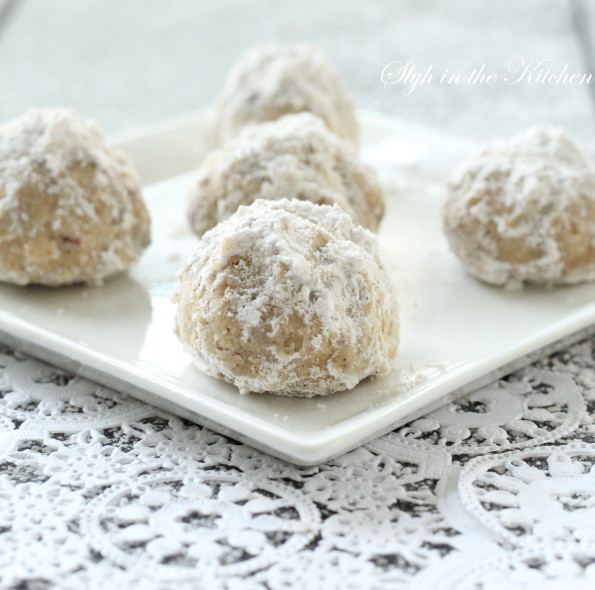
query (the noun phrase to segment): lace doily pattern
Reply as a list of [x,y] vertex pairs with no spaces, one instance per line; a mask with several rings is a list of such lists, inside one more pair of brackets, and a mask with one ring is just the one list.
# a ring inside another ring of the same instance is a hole
[[403,436],[427,441],[446,448],[454,456],[475,455],[539,445],[556,440],[573,431],[578,425],[585,410],[585,402],[579,388],[571,378],[561,374],[529,367],[498,382],[452,402],[417,420],[390,436]]
[[537,543],[526,548],[506,551],[498,547],[492,547],[489,552],[480,546],[475,552],[452,554],[434,567],[427,569],[410,582],[409,589],[420,588],[440,588],[440,590],[499,590],[504,588],[514,590],[561,590],[567,588],[582,590],[592,589],[595,581],[595,547],[587,545],[576,546],[560,543],[546,545]]
[[459,486],[462,499],[474,515],[503,539],[513,545],[530,543],[535,539],[546,542],[566,541],[576,543],[595,543],[595,445],[577,443],[555,447],[546,446],[494,456],[483,457],[468,463],[461,476]]
[[[314,504],[295,488],[276,482],[247,483],[236,473],[214,475],[196,470],[173,470],[172,472],[139,477],[133,484],[123,483],[98,494],[87,506],[81,517],[81,531],[91,542],[92,547],[122,568],[149,567],[157,577],[188,578],[197,569],[223,575],[245,575],[261,569],[304,548],[313,538],[319,527],[320,515]],[[153,558],[145,565],[146,554]]]
[[312,467],[296,467],[189,422],[5,348],[0,348],[0,589],[102,589],[113,585],[160,590],[204,588],[208,590],[371,589],[398,588],[462,590],[592,588],[595,582],[595,339],[589,339],[449,404],[408,425],[328,463]]
[[100,428],[119,423],[121,419],[128,420],[152,415],[153,410],[145,404],[104,387],[27,357],[4,347],[0,347],[0,432],[19,429],[19,439],[25,436],[32,438],[42,437],[48,430],[60,432],[78,432],[90,427]]

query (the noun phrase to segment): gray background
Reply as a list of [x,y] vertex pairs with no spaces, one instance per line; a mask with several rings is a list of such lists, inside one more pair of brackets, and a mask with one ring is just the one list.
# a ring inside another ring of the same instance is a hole
[[595,156],[595,85],[530,85],[524,81],[514,86],[426,85],[405,97],[397,86],[384,89],[379,76],[389,61],[414,59],[423,70],[432,63],[438,72],[445,68],[465,74],[485,63],[490,71],[503,73],[510,59],[521,56],[527,60],[552,59],[555,71],[567,64],[571,72],[593,72],[594,54],[595,1],[587,0],[370,0],[310,0],[292,1],[268,0],[50,0],[0,0],[0,121],[15,117],[31,106],[70,106],[81,114],[93,117],[110,134],[207,106],[222,88],[228,68],[242,50],[261,41],[312,41],[325,48],[353,94],[356,104],[471,138],[483,139],[514,134],[537,122],[563,126]]

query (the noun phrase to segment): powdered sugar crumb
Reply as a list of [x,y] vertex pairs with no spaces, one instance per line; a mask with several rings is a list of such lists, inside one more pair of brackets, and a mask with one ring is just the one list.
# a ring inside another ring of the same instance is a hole
[[374,169],[360,161],[352,145],[330,132],[319,118],[309,113],[285,115],[275,121],[245,127],[238,137],[228,142],[221,148],[210,153],[203,162],[191,191],[187,210],[190,227],[199,236],[234,213],[239,206],[249,204],[259,198],[271,200],[282,198],[297,198],[321,204],[337,203],[361,225],[375,231],[384,213],[384,197]]
[[178,334],[192,349],[198,365],[204,372],[231,381],[242,391],[262,391],[305,396],[322,395],[353,387],[366,376],[386,373],[391,367],[397,344],[396,312],[391,286],[378,258],[375,236],[351,220],[338,206],[322,206],[303,201],[258,201],[248,207],[240,207],[236,214],[207,233],[180,273],[179,305],[177,316]]
[[307,44],[286,45],[278,44],[266,44],[249,50],[236,62],[230,73],[213,115],[213,133],[212,142],[215,148],[233,137],[247,124],[274,120],[289,113],[310,112],[321,118],[332,132],[357,144],[359,131],[352,103],[347,91],[326,55],[318,47]]
[[571,283],[595,279],[595,166],[581,149],[559,128],[537,127],[515,138],[489,142],[474,156],[462,164],[448,182],[450,197],[445,210],[445,227],[452,249],[463,261],[471,273],[487,282],[515,288],[526,282],[546,284]]
[[[118,152],[107,146],[105,139],[93,123],[82,120],[66,109],[31,110],[23,117],[0,126],[0,220],[3,232],[3,250],[0,265],[0,278],[20,284],[31,282],[54,284],[83,281],[92,283],[123,270],[135,259],[149,242],[148,215],[141,200],[138,181],[128,161]],[[69,268],[61,264],[62,251],[70,244]],[[86,249],[85,232],[94,231],[91,245]],[[101,232],[105,228],[105,239],[101,240]]]

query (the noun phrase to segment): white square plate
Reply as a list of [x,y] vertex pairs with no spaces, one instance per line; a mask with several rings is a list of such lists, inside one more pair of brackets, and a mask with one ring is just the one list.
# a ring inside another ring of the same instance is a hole
[[0,286],[0,338],[48,361],[182,415],[273,454],[299,464],[315,464],[349,450],[408,421],[434,407],[529,362],[530,358],[585,334],[595,321],[595,285],[510,292],[485,286],[468,277],[449,250],[441,231],[440,214],[442,192],[438,182],[473,146],[429,130],[372,113],[360,113],[364,134],[362,156],[380,169],[388,184],[387,211],[380,233],[381,254],[397,288],[402,328],[401,351],[397,367],[389,376],[363,382],[353,390],[324,398],[304,399],[255,394],[240,396],[234,387],[199,373],[172,332],[174,307],[169,300],[178,267],[197,241],[184,227],[184,197],[199,157],[200,115],[191,116],[114,141],[131,155],[146,185],[145,195],[153,218],[153,244],[133,270],[100,288],[74,287],[55,289]]

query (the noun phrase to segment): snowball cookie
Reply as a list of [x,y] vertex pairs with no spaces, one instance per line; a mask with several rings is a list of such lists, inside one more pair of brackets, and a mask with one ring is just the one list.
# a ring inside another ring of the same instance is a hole
[[199,368],[204,372],[232,383],[243,393],[260,392],[310,397],[352,388],[366,376],[387,374],[397,351],[398,329],[396,306],[390,282],[378,258],[375,235],[358,225],[337,206],[318,205],[305,201],[283,199],[279,201],[258,200],[249,206],[241,206],[234,215],[205,234],[196,250],[180,271],[177,316],[177,334],[193,355]]
[[199,236],[235,212],[240,205],[247,205],[259,198],[274,200],[282,198],[296,198],[322,204],[339,204],[358,224],[375,231],[384,213],[384,197],[375,171],[360,161],[351,145],[327,130],[319,118],[308,113],[285,116],[273,122],[249,126],[235,139],[209,154],[200,168],[198,178],[190,194],[187,213],[191,228]]
[[490,284],[518,287],[525,283],[546,285],[569,284],[595,279],[595,166],[571,139],[560,129],[539,126],[513,139],[490,142],[461,166],[448,183],[449,196],[444,213],[444,228],[452,249],[472,275]]
[[307,111],[318,115],[333,132],[355,144],[358,144],[358,127],[350,97],[326,55],[317,47],[305,44],[293,45],[266,44],[252,49],[242,56],[232,69],[223,92],[216,105],[214,114],[212,143],[216,146],[235,136],[244,125],[278,119],[282,115]]
[[94,124],[80,119],[67,110],[59,109],[30,110],[23,118],[0,126],[0,280],[22,285],[33,283],[56,286],[74,283],[99,284],[105,279],[122,271],[137,259],[150,240],[149,217],[141,196],[137,179],[127,160],[118,152],[110,148]]

